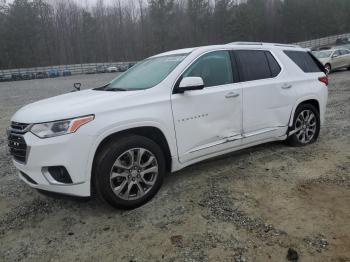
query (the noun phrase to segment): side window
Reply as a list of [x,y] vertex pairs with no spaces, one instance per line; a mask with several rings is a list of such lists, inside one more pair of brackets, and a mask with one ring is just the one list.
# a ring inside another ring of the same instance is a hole
[[316,60],[311,53],[303,51],[293,51],[289,50],[283,52],[301,69],[306,73],[324,72],[323,71],[323,67],[317,62],[317,58]]
[[232,67],[230,55],[228,51],[216,51],[214,52],[208,53],[202,56],[187,69],[183,75],[183,77],[192,77],[196,76],[198,77],[202,77],[205,87],[217,86],[222,85],[233,83]]
[[281,68],[277,61],[275,59],[270,52],[266,51],[265,53],[267,57],[271,72],[271,76],[274,77],[275,77],[281,72]]
[[340,56],[341,54],[340,50],[336,50],[333,55],[335,55]]
[[271,78],[271,73],[269,65],[265,51],[255,50],[238,50],[234,52],[237,58],[240,67],[241,81],[249,81],[262,79]]
[[341,55],[347,55],[348,54],[347,50],[340,50]]

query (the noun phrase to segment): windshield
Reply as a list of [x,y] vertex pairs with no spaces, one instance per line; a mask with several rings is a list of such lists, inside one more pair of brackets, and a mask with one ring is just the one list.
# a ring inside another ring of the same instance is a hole
[[327,58],[331,56],[332,52],[333,51],[324,51],[320,52],[315,52],[314,54],[317,58],[321,59],[323,58]]
[[147,89],[153,87],[158,84],[167,77],[172,70],[188,55],[186,54],[176,54],[178,55],[173,55],[150,58],[142,61],[115,79],[109,84],[102,89],[108,91],[123,91],[142,90]]

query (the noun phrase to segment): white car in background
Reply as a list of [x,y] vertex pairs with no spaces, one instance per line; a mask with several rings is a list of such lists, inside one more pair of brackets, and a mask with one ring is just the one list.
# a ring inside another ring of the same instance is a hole
[[107,68],[107,72],[109,73],[114,72],[118,72],[118,71],[117,67],[113,66],[111,66]]
[[100,197],[112,205],[121,208],[134,208],[147,202],[157,193],[167,172],[174,172],[192,164],[220,155],[267,142],[287,140],[293,146],[305,146],[316,141],[325,118],[325,113],[328,94],[328,80],[319,61],[306,50],[293,45],[252,43],[233,43],[225,45],[199,47],[171,51],[148,58],[134,66],[103,87],[65,94],[26,105],[15,113],[8,131],[8,145],[20,177],[30,186],[37,189],[78,196],[90,196],[92,191],[96,191]]
[[313,52],[313,53],[318,60],[323,64],[328,74],[332,71],[335,70],[346,68],[346,69],[350,70],[350,50],[346,49],[342,49],[336,48],[338,49],[333,49],[321,51],[317,51]]

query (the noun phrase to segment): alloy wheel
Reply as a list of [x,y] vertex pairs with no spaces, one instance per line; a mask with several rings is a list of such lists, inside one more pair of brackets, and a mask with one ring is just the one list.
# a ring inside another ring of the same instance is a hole
[[112,168],[110,174],[110,185],[115,195],[125,200],[135,200],[140,198],[147,194],[154,185],[156,181],[158,173],[158,165],[157,160],[153,153],[146,149],[142,148],[134,148],[129,150],[128,150],[119,155]]
[[325,67],[326,73],[328,76],[331,72],[331,68],[330,65],[327,64]]
[[311,142],[314,137],[316,133],[317,127],[317,122],[315,114],[310,110],[303,110],[298,116],[295,123],[296,137],[300,143],[305,144]]

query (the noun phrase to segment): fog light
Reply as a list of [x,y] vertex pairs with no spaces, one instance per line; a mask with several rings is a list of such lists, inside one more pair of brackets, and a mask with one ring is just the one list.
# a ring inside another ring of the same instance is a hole
[[42,171],[43,171],[43,173],[51,185],[52,184],[72,184],[73,182],[67,170],[64,166],[51,166],[49,167],[44,167]]

